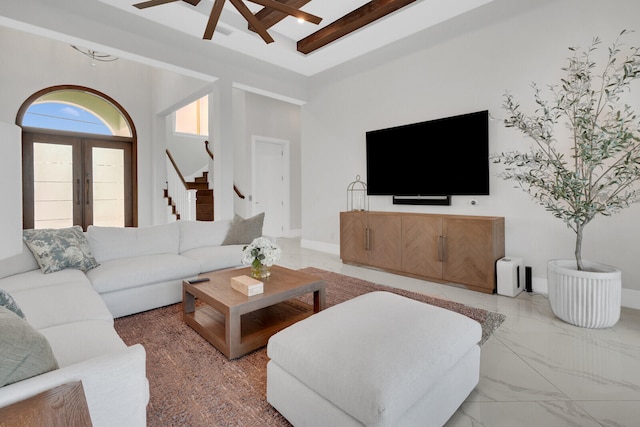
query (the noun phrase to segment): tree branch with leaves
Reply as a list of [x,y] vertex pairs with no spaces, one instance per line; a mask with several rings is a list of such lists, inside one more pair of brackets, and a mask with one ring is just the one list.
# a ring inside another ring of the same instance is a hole
[[[621,101],[624,95],[629,93],[631,83],[640,77],[640,48],[632,47],[626,48],[621,39],[629,33],[625,29],[608,50],[607,61],[602,70],[597,74],[597,65],[593,57],[601,45],[600,39],[596,37],[588,49],[568,48],[572,53],[562,70],[566,73],[559,85],[548,87],[551,99],[546,101],[538,85],[533,85],[536,108],[533,114],[524,114],[511,93],[505,93],[503,108],[509,113],[503,124],[507,127],[517,129],[534,142],[527,152],[515,151],[491,155],[493,162],[504,164],[504,170],[499,176],[506,180],[513,180],[536,201],[576,233],[575,256],[578,270],[583,270],[582,243],[584,228],[598,215],[609,216],[639,200],[640,164],[640,120],[631,106]],[[558,124],[565,124],[570,132],[570,145],[564,149],[554,135]]]

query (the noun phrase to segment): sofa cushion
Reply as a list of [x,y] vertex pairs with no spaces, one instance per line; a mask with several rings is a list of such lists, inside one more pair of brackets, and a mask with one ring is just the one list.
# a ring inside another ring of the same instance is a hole
[[88,321],[77,322],[59,325],[43,329],[39,331],[47,340],[50,344],[51,348],[60,367],[68,366],[95,357],[125,349],[126,345],[119,336],[113,327],[112,323],[100,320],[86,320]]
[[192,259],[177,254],[158,254],[118,259],[102,262],[100,266],[87,272],[87,276],[91,282],[95,290],[101,293],[109,292],[161,282],[192,277],[200,272],[200,265]]
[[182,253],[181,255],[194,260],[200,265],[200,273],[212,271],[241,265],[242,253],[243,245],[227,245],[225,246],[211,246],[196,248]]
[[56,369],[58,365],[51,348],[46,338],[32,327],[23,319],[5,307],[0,307],[0,361],[0,387]]
[[23,238],[26,244],[33,254],[43,273],[50,273],[66,269],[77,269],[82,271],[86,271],[97,266],[98,264],[92,254],[85,236],[80,226],[74,226],[69,228],[55,229],[51,229],[23,230]]
[[23,248],[21,253],[6,259],[0,260],[0,279],[33,270],[39,270],[39,266],[33,254],[24,241],[23,242]]
[[264,219],[264,212],[247,219],[244,219],[236,214],[227,235],[222,244],[225,245],[250,244],[255,238],[262,236],[262,232]]
[[32,289],[14,291],[13,296],[22,309],[28,322],[37,330],[57,325],[88,320],[102,320],[113,324],[113,317],[100,296],[92,287],[88,280],[82,282],[62,283],[54,286]]
[[175,222],[169,224],[145,227],[130,227],[126,228],[112,227],[89,226],[87,234],[90,247],[96,259],[100,263],[114,259],[127,258],[144,255],[163,254],[177,254],[179,250],[179,225]]
[[180,230],[180,253],[196,248],[210,246],[220,246],[227,235],[231,226],[231,220],[203,221],[181,221],[178,222]]
[[20,317],[25,319],[25,316],[21,309],[14,299],[7,291],[0,289],[0,307],[4,307],[10,310]]
[[28,272],[17,274],[0,279],[0,288],[4,289],[12,294],[16,291],[20,290],[40,288],[71,282],[79,282],[90,283],[86,276],[82,271],[73,269],[63,270],[53,273],[47,274],[43,274],[39,268]]

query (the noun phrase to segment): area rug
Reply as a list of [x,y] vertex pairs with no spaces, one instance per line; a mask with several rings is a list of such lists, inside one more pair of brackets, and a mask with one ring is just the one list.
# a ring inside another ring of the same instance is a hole
[[[127,345],[139,343],[145,347],[147,355],[147,373],[150,389],[150,400],[147,410],[148,427],[163,426],[287,426],[291,425],[266,400],[266,365],[268,361],[265,347],[240,358],[230,361],[182,321],[182,303],[116,319],[115,328]],[[482,344],[486,341],[492,333],[505,319],[503,315],[453,302],[376,284],[355,278],[314,268],[306,268],[302,271],[324,278],[326,285],[326,304],[331,306],[368,292],[384,290],[461,313],[481,323],[483,331]]]

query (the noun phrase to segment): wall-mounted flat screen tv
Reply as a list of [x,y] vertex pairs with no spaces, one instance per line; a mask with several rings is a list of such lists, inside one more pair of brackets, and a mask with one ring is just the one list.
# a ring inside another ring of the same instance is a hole
[[366,132],[366,140],[367,186],[369,195],[418,196],[489,195],[489,157],[488,110],[471,113],[406,125]]

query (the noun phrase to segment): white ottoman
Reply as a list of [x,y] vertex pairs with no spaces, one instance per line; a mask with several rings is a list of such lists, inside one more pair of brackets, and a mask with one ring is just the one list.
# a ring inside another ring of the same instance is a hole
[[459,314],[387,292],[372,292],[327,309],[295,324],[272,336],[268,343],[267,401],[295,426],[443,426],[478,383],[479,375],[481,327],[478,322]]

